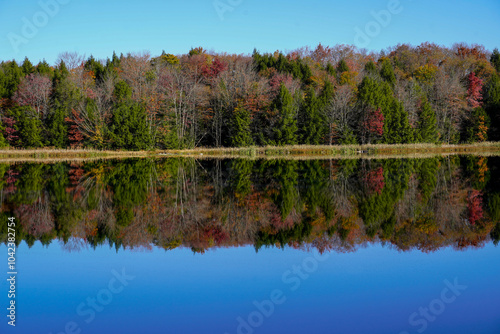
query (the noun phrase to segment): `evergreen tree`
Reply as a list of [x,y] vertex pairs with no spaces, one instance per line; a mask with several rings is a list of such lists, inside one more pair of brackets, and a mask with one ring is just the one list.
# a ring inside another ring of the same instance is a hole
[[54,80],[59,80],[59,81],[66,78],[69,74],[69,72],[65,63],[61,60],[59,64],[57,66],[55,71],[54,72]]
[[300,63],[299,65],[300,69],[301,77],[300,77],[304,85],[309,85],[313,82],[312,80],[313,74],[311,68],[306,64]]
[[[408,115],[403,106],[394,96],[391,88],[388,82],[379,83],[374,79],[370,77],[365,77],[359,86],[358,95],[358,100],[361,105],[360,108],[365,111],[369,109],[381,109],[384,118],[383,133],[383,142],[391,144],[400,143],[410,143],[414,141],[413,130],[409,124]],[[359,132],[363,133],[362,128]]]
[[66,148],[68,145],[68,127],[65,120],[68,114],[64,107],[61,107],[54,109],[47,119],[47,126],[50,145],[59,148]]
[[485,142],[488,138],[488,128],[490,124],[489,118],[486,112],[481,106],[477,108],[473,109],[464,127],[466,131],[466,136],[465,141],[470,143],[479,142]]
[[409,124],[408,115],[404,109],[403,104],[399,102],[394,98],[389,109],[389,110],[384,113],[385,120],[384,129],[384,142],[389,144],[406,143],[410,143],[414,142],[414,137],[413,130]]
[[101,82],[104,76],[105,71],[105,67],[91,55],[84,65],[85,70],[90,71],[94,74],[96,82]]
[[113,148],[117,148],[133,150],[142,150],[151,148],[153,142],[153,138],[150,130],[147,124],[147,116],[146,109],[140,104],[129,101],[125,101],[116,105],[112,115],[109,129],[109,133],[112,145]]
[[3,148],[9,146],[9,144],[7,140],[6,139],[3,134],[5,130],[6,127],[1,124],[0,122],[0,148]]
[[335,93],[335,89],[332,83],[326,80],[322,91],[319,97],[321,108],[325,108],[331,101],[333,98]]
[[238,106],[234,111],[231,129],[232,131],[231,142],[232,146],[237,147],[243,147],[250,146],[254,144],[251,133],[250,129],[251,121],[251,116],[249,111],[242,106]]
[[375,63],[372,61],[370,61],[366,63],[365,68],[365,72],[370,75],[377,75],[377,69]]
[[70,116],[72,108],[75,109],[81,97],[77,90],[67,78],[69,73],[64,62],[61,61],[57,68],[54,70],[53,85],[54,88],[51,97],[51,104],[49,116],[48,115],[46,126],[48,130],[46,137],[50,145],[60,148],[64,148],[68,146],[68,125],[65,119]]
[[339,75],[350,70],[345,60],[343,58],[337,65],[337,72]]
[[119,57],[117,56],[115,52],[113,52],[113,57],[112,55],[111,61],[108,57],[106,64],[106,65],[104,68],[104,73],[110,74],[116,77],[118,74],[117,70],[119,69],[120,65],[121,62]]
[[396,80],[393,67],[390,61],[388,60],[383,60],[382,65],[380,73],[381,77],[387,82],[393,86],[395,84]]
[[327,73],[335,77],[337,74],[336,70],[332,64],[330,63],[328,63],[325,69]]
[[49,76],[53,75],[52,74],[52,69],[48,63],[47,63],[44,58],[36,67],[36,72],[42,75]]
[[2,86],[0,88],[0,98],[11,98],[16,91],[21,79],[23,76],[22,68],[18,66],[15,61],[10,61],[2,64],[3,75],[0,79],[4,83],[0,82]]
[[0,98],[3,98],[7,96],[7,87],[6,89],[7,84],[7,82],[6,84],[7,79],[3,71],[3,69],[1,65],[0,68]]
[[279,93],[274,102],[274,106],[276,110],[278,110],[279,115],[279,119],[277,127],[275,130],[276,145],[292,145],[297,144],[297,133],[296,108],[294,104],[294,101],[292,96],[284,84],[282,83],[280,87]]
[[306,97],[300,109],[301,113],[301,144],[320,144],[321,141],[324,134],[324,123],[322,118],[320,114],[321,102],[318,98],[313,88],[309,87],[306,92]]
[[130,99],[132,95],[132,90],[128,84],[124,81],[120,81],[115,84],[115,88],[113,93],[114,95],[115,100],[119,103],[126,101]]
[[500,140],[500,76],[496,74],[491,77],[491,78],[484,90],[484,107],[487,113],[490,120],[489,138],[492,140]]
[[419,116],[419,119],[417,127],[417,141],[424,143],[436,143],[438,140],[438,135],[436,123],[436,116],[429,102],[426,99],[422,104]]
[[35,68],[32,63],[31,63],[27,57],[25,57],[25,58],[22,65],[21,64],[22,71],[24,76],[31,74],[35,72]]
[[495,48],[491,56],[490,60],[492,64],[495,68],[500,75],[500,53],[498,49],[496,48]]
[[12,115],[16,122],[14,128],[19,135],[19,145],[24,148],[37,148],[43,146],[42,135],[43,128],[42,123],[36,113],[32,108],[27,106],[21,107],[15,107],[10,111]]
[[391,87],[386,83],[379,83],[374,79],[370,77],[364,77],[358,89],[358,99],[361,104],[365,107],[369,106],[376,109],[381,108],[383,113],[387,111],[393,99]]

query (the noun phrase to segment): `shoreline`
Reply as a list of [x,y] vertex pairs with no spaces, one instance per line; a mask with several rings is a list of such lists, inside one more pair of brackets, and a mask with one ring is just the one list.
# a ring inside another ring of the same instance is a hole
[[229,158],[306,159],[339,159],[346,158],[350,159],[365,158],[369,159],[380,158],[422,158],[440,155],[471,155],[500,156],[500,142],[488,142],[484,143],[448,145],[422,144],[380,144],[358,145],[310,145],[276,146],[233,148],[201,148],[177,150],[127,151],[80,149],[30,149],[0,150],[0,161],[10,162],[56,160],[83,160],[106,159],[135,158],[157,158],[180,157],[213,158]]

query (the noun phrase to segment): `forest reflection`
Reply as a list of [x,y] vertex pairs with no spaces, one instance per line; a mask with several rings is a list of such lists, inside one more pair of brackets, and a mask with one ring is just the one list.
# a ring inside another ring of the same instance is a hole
[[[308,250],[350,252],[369,243],[382,243],[402,251],[416,249],[427,252],[450,246],[456,249],[481,247],[490,242],[497,244],[500,238],[500,182],[499,157],[453,156],[422,159],[294,160],[262,160],[240,159],[224,160],[183,158],[114,160],[77,163],[35,164],[0,164],[1,220],[5,222],[8,217],[16,216],[17,244],[24,240],[30,247],[38,240],[46,246],[59,239],[68,251],[108,244],[118,249],[162,247],[167,250],[185,246],[200,254],[209,248],[253,245],[257,250],[263,247],[290,247]],[[0,224],[0,241],[7,242],[7,224]]]

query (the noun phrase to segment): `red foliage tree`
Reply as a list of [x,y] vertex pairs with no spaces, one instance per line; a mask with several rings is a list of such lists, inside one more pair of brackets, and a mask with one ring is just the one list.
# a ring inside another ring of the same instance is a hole
[[460,43],[460,44],[455,45],[456,53],[457,56],[461,58],[472,57],[479,60],[487,60],[486,53],[484,46],[478,45],[472,45],[470,46],[464,43]]
[[289,74],[285,74],[279,73],[275,71],[271,71],[271,76],[269,80],[270,91],[272,97],[276,96],[280,88],[282,82],[286,87],[290,92],[292,87],[294,83],[293,76]]
[[78,123],[79,123],[83,122],[83,120],[78,114],[75,110],[72,110],[73,118],[66,117],[65,120],[69,127],[68,132],[68,137],[70,144],[71,148],[77,148],[82,146],[84,137],[81,131],[80,131]]
[[483,80],[482,80],[476,76],[474,72],[471,72],[468,77],[468,82],[467,101],[470,107],[473,108],[477,108],[481,106],[483,97],[482,96]]
[[381,108],[375,110],[369,109],[365,115],[365,118],[362,125],[363,127],[362,131],[364,135],[364,141],[371,142],[372,137],[379,137],[383,135],[384,117],[382,113]]
[[3,123],[5,127],[4,132],[5,137],[9,144],[9,145],[13,146],[17,140],[19,138],[17,134],[17,130],[14,127],[14,126],[16,122],[13,118],[9,117],[4,117],[3,119]]
[[480,191],[476,190],[472,190],[469,194],[468,199],[468,219],[471,225],[475,225],[478,222],[483,218],[483,201],[482,194]]
[[212,64],[205,64],[202,68],[202,76],[206,78],[207,79],[212,79],[218,77],[218,75],[222,72],[227,68],[226,64],[221,61],[217,56],[211,63]]
[[364,182],[368,190],[369,194],[378,193],[380,195],[385,185],[384,172],[383,167],[378,167],[380,168],[369,171],[364,178]]
[[4,188],[4,192],[7,194],[11,194],[16,192],[17,190],[16,182],[18,178],[19,174],[19,172],[17,172],[11,169],[9,169],[6,176],[6,187]]
[[229,239],[229,235],[225,231],[224,232],[220,226],[208,226],[210,227],[206,227],[203,234],[206,239],[213,240],[217,246],[221,244],[225,241]]

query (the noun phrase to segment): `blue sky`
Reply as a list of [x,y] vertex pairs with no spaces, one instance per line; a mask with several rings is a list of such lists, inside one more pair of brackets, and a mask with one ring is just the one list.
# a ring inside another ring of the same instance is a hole
[[[462,0],[362,0],[340,1],[312,0],[308,1],[222,0],[179,0],[175,1],[155,0],[131,1],[119,0],[26,0],[20,1],[0,0],[0,60],[21,60],[27,55],[34,63],[44,58],[52,65],[61,51],[73,51],[101,58],[111,56],[112,52],[123,53],[148,50],[154,55],[160,54],[162,50],[173,54],[186,53],[192,47],[200,46],[220,52],[239,53],[251,53],[254,47],[261,51],[290,50],[303,46],[315,46],[320,42],[326,45],[345,44],[360,44],[370,50],[378,50],[404,42],[415,44],[427,41],[449,46],[456,42],[480,43],[491,49],[500,46],[500,0],[477,0],[473,2]],[[396,13],[384,17],[383,26],[372,15],[388,9],[394,1],[399,2]],[[367,27],[373,29],[367,39],[357,38],[357,31],[366,32]],[[47,10],[43,3],[53,3]]]

